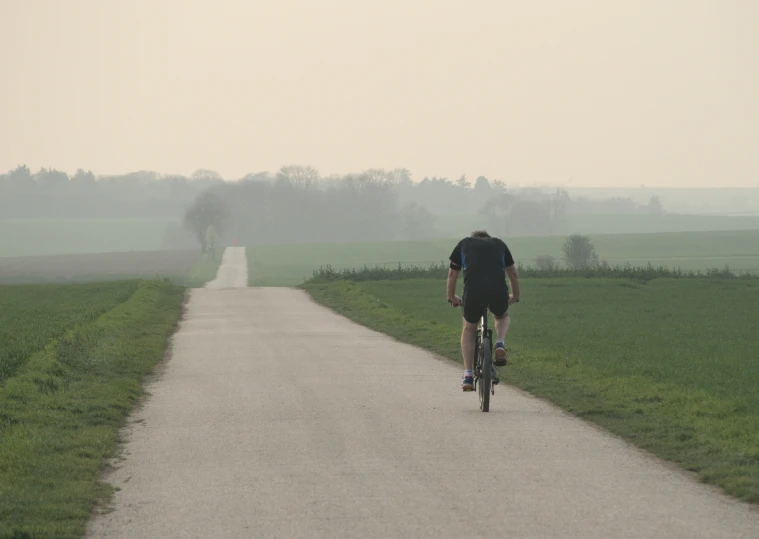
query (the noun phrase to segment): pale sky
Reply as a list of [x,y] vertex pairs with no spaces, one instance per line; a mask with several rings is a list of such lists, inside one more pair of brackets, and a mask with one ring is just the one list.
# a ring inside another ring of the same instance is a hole
[[458,0],[270,0],[0,0],[0,171],[24,163],[34,170],[47,166],[72,173],[79,167],[104,175],[140,170],[188,174],[198,168],[214,169],[229,179],[287,164],[311,164],[324,175],[376,168],[407,167],[418,181],[426,175],[473,178],[481,174],[511,183],[580,186],[759,186],[759,2],[752,0]]

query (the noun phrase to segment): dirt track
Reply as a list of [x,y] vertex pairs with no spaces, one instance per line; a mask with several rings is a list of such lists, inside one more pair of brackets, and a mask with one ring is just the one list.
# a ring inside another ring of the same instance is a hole
[[115,510],[92,521],[89,537],[132,538],[213,537],[217,538],[358,537],[703,538],[759,538],[759,512],[696,482],[680,470],[649,457],[604,432],[516,390],[498,387],[488,415],[478,411],[476,394],[460,392],[460,369],[456,365],[357,325],[315,304],[303,292],[287,289],[223,289],[242,285],[243,249],[228,251],[220,276],[224,282],[193,291],[185,320],[173,341],[173,356],[162,374],[147,387],[152,396],[130,421],[124,460],[108,480],[121,489],[114,498]]

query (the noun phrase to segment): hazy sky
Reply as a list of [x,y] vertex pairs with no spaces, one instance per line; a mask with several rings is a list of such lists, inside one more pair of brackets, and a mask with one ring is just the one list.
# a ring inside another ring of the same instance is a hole
[[187,174],[200,167],[213,169],[230,178],[287,164],[313,164],[323,175],[374,168],[408,167],[417,181],[426,175],[499,177],[509,183],[542,183],[575,186],[757,186],[759,176],[759,2],[752,0],[545,0],[541,1],[287,0],[0,0],[0,171],[25,163],[31,168],[52,167],[72,172],[81,166],[101,175],[144,169]]

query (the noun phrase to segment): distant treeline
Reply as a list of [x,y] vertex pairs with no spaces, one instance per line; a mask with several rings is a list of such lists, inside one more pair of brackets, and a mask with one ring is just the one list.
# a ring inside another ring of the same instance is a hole
[[177,175],[162,176],[154,172],[142,171],[122,175],[97,177],[90,171],[79,170],[72,176],[53,169],[42,169],[33,174],[27,166],[21,166],[5,174],[0,174],[0,218],[32,219],[47,218],[126,218],[181,217],[193,200],[202,192],[215,185],[223,183],[222,178],[214,172],[201,170],[188,177]]
[[[659,278],[689,279],[698,278],[721,279],[759,279],[759,274],[736,272],[727,267],[722,269],[716,268],[701,271],[683,270],[679,268],[670,268],[663,266],[655,266],[650,263],[645,266],[633,266],[629,264],[610,266],[606,264],[575,269],[563,267],[542,268],[518,265],[519,277],[532,278],[553,278],[572,277],[595,278],[621,278],[642,281],[649,281]],[[399,264],[397,268],[388,268],[379,266],[337,270],[327,264],[314,271],[310,282],[326,282],[342,280],[359,282],[364,281],[422,279],[436,279],[445,281],[450,266],[444,262],[427,266],[403,266]]]
[[[618,197],[601,200],[571,198],[564,190],[511,189],[502,181],[479,177],[472,181],[463,176],[455,180],[433,177],[413,183],[408,169],[381,170],[371,169],[354,175],[321,177],[314,168],[305,166],[284,166],[275,175],[266,172],[251,174],[227,183],[216,171],[198,170],[190,176],[164,175],[149,171],[139,171],[123,175],[99,176],[81,169],[71,176],[55,169],[44,169],[34,172],[22,165],[0,176],[0,218],[68,218],[181,217],[199,194],[210,189],[224,194],[236,208],[232,220],[241,232],[250,224],[259,233],[263,227],[269,234],[290,238],[296,235],[336,241],[347,234],[336,232],[320,237],[325,227],[333,232],[361,217],[366,217],[368,224],[361,229],[367,234],[382,238],[434,236],[434,216],[487,214],[489,226],[495,233],[517,235],[550,234],[559,229],[566,215],[591,213],[614,214],[662,213],[661,203],[654,196],[648,204],[638,204],[630,198]],[[319,213],[311,216],[301,215],[303,211]]]
[[[564,227],[568,215],[591,210],[601,213],[663,213],[662,205],[654,198],[649,205],[639,205],[628,199],[614,199],[598,201],[574,200],[565,191],[511,190],[503,183],[480,176],[472,183],[463,177],[454,182],[441,178],[425,178],[420,182],[412,182],[408,171],[402,168],[390,171],[372,169],[361,173],[323,178],[312,167],[286,166],[274,175],[263,173],[248,176],[236,182],[225,182],[214,186],[198,199],[191,214],[196,236],[201,238],[210,224],[226,243],[233,238],[246,245],[289,243],[404,240],[442,237],[435,225],[449,215],[478,214],[491,233],[515,236],[560,234],[565,232]],[[221,205],[209,198],[209,194],[223,201]]]

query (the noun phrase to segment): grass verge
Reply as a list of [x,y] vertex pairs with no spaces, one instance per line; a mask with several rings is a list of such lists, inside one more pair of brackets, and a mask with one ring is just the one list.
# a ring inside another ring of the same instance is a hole
[[[698,474],[701,480],[718,486],[737,498],[759,504],[759,365],[754,344],[759,290],[758,281],[692,280],[660,279],[645,283],[628,279],[523,279],[523,302],[515,307],[508,342],[512,364],[501,371],[503,380],[551,401],[570,412],[595,423],[653,453]],[[315,299],[359,323],[460,362],[460,313],[441,301],[444,281],[411,280],[401,281],[308,283],[303,286]]]
[[93,321],[85,321],[31,356],[0,388],[0,537],[28,538],[49,537],[61,538],[82,536],[94,503],[110,494],[110,489],[97,481],[106,459],[113,453],[119,430],[125,418],[142,393],[141,380],[163,356],[169,338],[180,316],[184,290],[165,281],[142,281],[129,298]]

